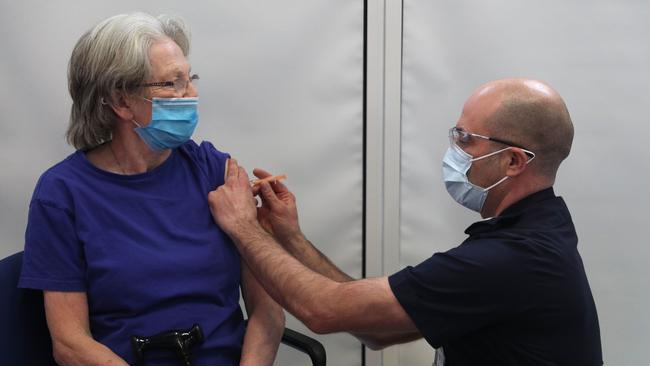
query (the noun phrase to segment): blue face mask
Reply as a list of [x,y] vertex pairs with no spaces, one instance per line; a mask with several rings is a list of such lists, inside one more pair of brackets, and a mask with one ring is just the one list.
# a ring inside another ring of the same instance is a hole
[[[456,144],[452,144],[448,149],[443,159],[443,177],[447,191],[452,197],[456,201],[463,206],[477,212],[481,212],[489,191],[507,179],[507,175],[490,186],[485,188],[477,186],[471,183],[467,177],[467,173],[473,162],[479,160],[498,154],[511,148],[511,146],[479,157],[473,157],[464,151]],[[531,156],[527,161],[526,164],[530,163],[536,155],[530,151],[521,149]]]
[[198,123],[198,97],[190,98],[154,98],[150,101],[152,104],[152,113],[151,122],[146,126],[142,126],[133,120],[138,127],[134,130],[150,148],[155,151],[160,151],[175,148],[187,142],[191,137]]

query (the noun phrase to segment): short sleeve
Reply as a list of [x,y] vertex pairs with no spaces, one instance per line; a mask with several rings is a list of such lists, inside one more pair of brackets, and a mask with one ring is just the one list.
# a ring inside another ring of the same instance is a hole
[[200,148],[206,157],[208,164],[208,168],[211,176],[215,186],[220,186],[224,184],[225,180],[225,176],[226,162],[231,156],[227,153],[222,152],[217,149],[209,142],[205,141],[201,143]]
[[53,203],[35,198],[30,205],[27,227],[25,237],[25,248],[22,271],[19,281],[19,287],[56,291],[86,291],[85,270],[85,264],[82,247],[76,234],[72,212]]
[[489,244],[482,248],[478,242],[467,246],[463,245],[444,253],[437,253],[415,267],[407,267],[389,277],[389,283],[394,294],[402,306],[409,315],[425,338],[434,347],[439,347],[448,341],[456,339],[477,329],[498,321],[513,311],[512,306],[517,302],[513,299],[520,294],[517,288],[519,282],[516,278],[512,278],[514,270],[509,260],[494,253],[490,253]]
[[181,151],[187,155],[197,165],[208,181],[208,190],[212,190],[224,184],[225,178],[226,161],[230,158],[230,155],[215,148],[211,142],[204,141],[197,145],[194,141],[190,140],[181,147]]

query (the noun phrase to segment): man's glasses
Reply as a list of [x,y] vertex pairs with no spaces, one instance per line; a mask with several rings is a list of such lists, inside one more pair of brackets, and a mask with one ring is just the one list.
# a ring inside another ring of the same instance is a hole
[[189,79],[177,79],[173,81],[164,81],[147,83],[138,85],[141,87],[152,87],[171,88],[175,88],[176,92],[181,93],[185,91],[189,83],[194,83],[200,79],[198,74],[192,74]]
[[474,137],[496,142],[502,144],[527,150],[526,148],[520,145],[513,143],[509,141],[477,134],[468,132],[460,128],[456,127],[452,127],[449,131],[449,138],[452,143],[457,143],[459,142],[464,144],[469,142],[473,136]]

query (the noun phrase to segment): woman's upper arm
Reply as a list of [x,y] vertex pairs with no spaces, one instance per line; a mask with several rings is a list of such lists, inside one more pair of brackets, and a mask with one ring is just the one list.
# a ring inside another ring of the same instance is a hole
[[255,288],[256,286],[253,276],[245,261],[241,259],[241,290],[243,299],[247,314],[248,314],[249,318],[252,311],[253,312],[257,302],[257,297],[259,296]]
[[263,287],[256,279],[249,268],[246,262],[242,260],[241,263],[241,284],[242,294],[247,312],[249,318],[257,309],[265,309],[262,311],[275,311],[283,314],[283,313],[279,305],[268,295]]

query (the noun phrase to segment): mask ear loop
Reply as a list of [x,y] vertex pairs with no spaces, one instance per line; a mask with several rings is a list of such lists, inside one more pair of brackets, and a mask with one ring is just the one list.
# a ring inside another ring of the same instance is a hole
[[511,146],[504,148],[482,156],[476,158],[472,158],[470,161],[474,162],[475,161],[481,160],[491,156],[495,155],[512,148]]
[[[142,128],[141,124],[138,123],[138,122],[133,119],[130,120],[139,128]],[[143,97],[140,97],[143,99],[153,104],[153,101],[147,98]]]
[[[498,154],[511,148],[512,147],[508,147],[501,149],[485,155],[475,158],[470,159],[471,162],[473,162],[484,159],[491,156]],[[510,177],[506,175],[504,177],[488,187],[484,188],[480,187],[486,192],[487,192],[509,178]]]
[[486,191],[490,191],[490,190],[498,185],[509,178],[510,177],[506,175],[501,179],[492,185],[486,188],[483,189]]
[[[486,188],[484,188],[485,192],[490,190],[509,178],[507,175],[492,185]],[[530,151],[525,149],[520,149],[525,152],[532,155],[532,157],[526,161],[526,165],[530,163],[536,156],[536,154]],[[512,147],[508,147],[503,149],[489,154],[482,157],[477,158],[473,161],[479,160],[484,158],[506,150]]]
[[536,156],[537,155],[533,152],[525,149],[520,149],[523,151],[528,154],[533,155],[527,160],[526,164],[528,164],[532,161],[533,161]]

